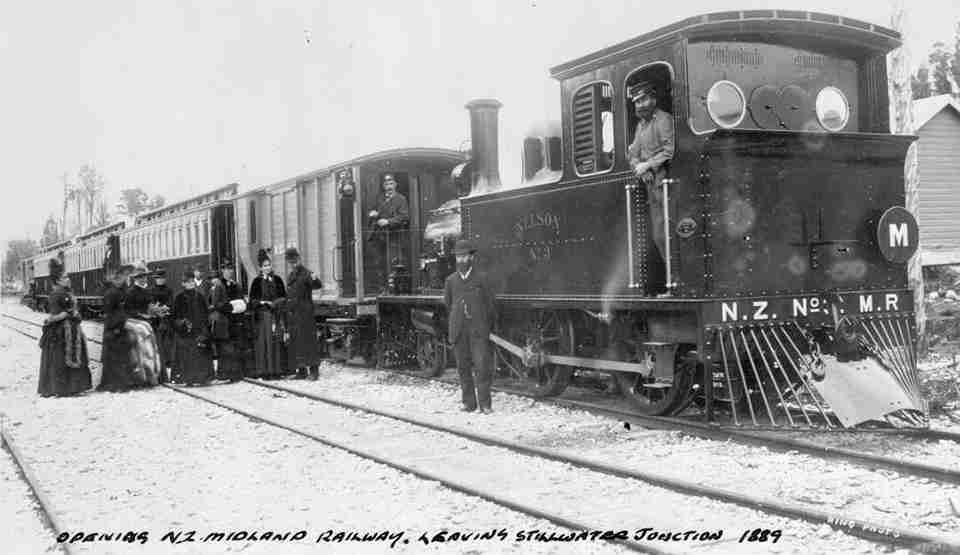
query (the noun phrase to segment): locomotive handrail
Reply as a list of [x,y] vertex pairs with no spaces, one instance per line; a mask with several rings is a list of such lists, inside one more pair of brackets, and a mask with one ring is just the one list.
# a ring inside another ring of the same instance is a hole
[[627,228],[628,252],[628,287],[635,288],[639,286],[635,279],[633,236],[633,231],[632,196],[632,192],[637,188],[637,184],[631,180],[625,185]]
[[670,240],[669,203],[669,186],[676,183],[676,179],[666,178],[661,181],[663,192],[664,241],[664,256],[666,268],[666,282],[665,286],[669,294],[677,286],[672,280],[673,275],[672,272]]

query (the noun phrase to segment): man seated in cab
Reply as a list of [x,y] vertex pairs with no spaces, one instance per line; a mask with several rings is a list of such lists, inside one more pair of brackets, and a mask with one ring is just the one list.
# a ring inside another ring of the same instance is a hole
[[675,147],[674,122],[671,115],[658,108],[658,94],[654,83],[650,81],[642,81],[628,88],[628,95],[632,101],[638,121],[632,142],[627,149],[627,158],[634,173],[641,181],[645,187],[649,206],[653,240],[661,257],[666,258],[664,229],[662,180],[667,177],[667,164],[674,157]]
[[387,265],[392,263],[394,258],[399,258],[402,265],[402,246],[403,234],[398,232],[407,229],[409,222],[409,206],[406,197],[397,191],[397,183],[393,174],[386,174],[383,179],[382,188],[383,193],[377,202],[376,208],[368,213],[371,223],[372,231],[370,239],[374,244],[373,249],[376,270],[380,285],[386,285],[386,274],[390,272]]

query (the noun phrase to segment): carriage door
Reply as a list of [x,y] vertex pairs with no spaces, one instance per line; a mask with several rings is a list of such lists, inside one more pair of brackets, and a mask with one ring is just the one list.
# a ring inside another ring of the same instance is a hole
[[334,263],[333,274],[339,285],[342,297],[354,297],[357,293],[357,280],[355,260],[355,247],[357,240],[355,232],[355,218],[354,214],[355,196],[351,195],[338,195],[339,231],[340,242],[334,248],[332,259]]
[[376,233],[375,218],[367,217],[371,210],[377,209],[383,199],[382,182],[387,174],[393,175],[397,185],[397,192],[409,200],[411,177],[407,172],[395,171],[381,171],[374,174],[365,183],[362,200],[363,205],[361,213],[363,217],[361,225],[363,232],[363,271],[364,293],[368,297],[386,288],[387,278],[392,270],[391,260],[398,257],[409,270],[409,227],[384,233]]

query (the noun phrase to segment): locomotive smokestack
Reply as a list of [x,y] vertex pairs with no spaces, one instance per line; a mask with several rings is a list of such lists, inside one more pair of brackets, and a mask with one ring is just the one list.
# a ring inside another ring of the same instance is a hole
[[503,105],[495,99],[476,99],[466,103],[466,108],[470,111],[471,131],[471,140],[475,169],[472,181],[471,194],[493,192],[502,188],[499,174],[498,151],[498,111]]

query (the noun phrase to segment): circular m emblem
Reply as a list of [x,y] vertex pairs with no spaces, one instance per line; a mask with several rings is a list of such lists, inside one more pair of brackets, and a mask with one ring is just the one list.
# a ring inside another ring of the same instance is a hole
[[918,246],[918,226],[912,214],[902,207],[891,207],[881,216],[876,230],[878,245],[882,255],[888,262],[900,264],[906,263],[916,251]]

